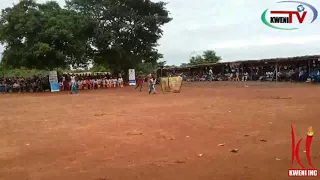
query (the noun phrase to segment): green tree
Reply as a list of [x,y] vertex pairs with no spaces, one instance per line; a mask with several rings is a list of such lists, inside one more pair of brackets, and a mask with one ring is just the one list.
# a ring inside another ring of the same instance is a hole
[[143,62],[145,63],[141,63],[136,66],[136,72],[141,72],[145,74],[149,74],[154,72],[155,70],[155,68],[153,64],[151,63],[147,63]]
[[161,61],[157,62],[156,68],[162,68],[166,65],[166,61]]
[[189,60],[189,64],[191,65],[195,65],[209,63],[216,63],[220,61],[221,59],[221,57],[216,55],[216,52],[212,50],[207,50],[203,52],[202,56],[200,55],[192,56]]
[[178,66],[174,65],[166,65],[163,67],[168,68],[178,68]]
[[192,56],[189,61],[189,64],[192,65],[202,64],[206,62],[205,61],[202,56],[198,55],[194,56]]
[[206,63],[216,63],[220,61],[221,59],[221,57],[216,55],[216,52],[213,50],[208,50],[204,51],[202,56],[203,58]]
[[5,66],[15,68],[25,67],[29,68],[46,69],[52,69],[58,67],[66,68],[70,65],[79,67],[87,65],[88,58],[92,57],[92,51],[88,42],[94,29],[94,25],[89,16],[84,15],[79,13],[61,8],[57,2],[51,1],[41,4],[31,0],[21,0],[19,3],[2,11],[0,19],[0,41],[5,47],[2,61]]
[[187,67],[191,65],[188,63],[181,63],[180,67]]
[[131,68],[136,68],[141,65],[142,62],[146,63],[150,63],[155,66],[159,58],[162,58],[162,54],[160,54],[156,48],[158,40],[161,38],[163,32],[161,28],[165,24],[171,21],[169,14],[165,7],[166,3],[162,2],[153,2],[149,0],[101,0],[97,1],[87,0],[67,0],[66,3],[69,10],[73,10],[89,16],[95,21],[95,30],[92,40],[92,44],[96,49],[94,58],[94,62],[98,64],[107,64],[114,71],[124,70],[127,74],[127,70]]
[[99,64],[93,64],[92,69],[91,67],[89,71],[92,72],[108,72],[109,70],[107,66]]

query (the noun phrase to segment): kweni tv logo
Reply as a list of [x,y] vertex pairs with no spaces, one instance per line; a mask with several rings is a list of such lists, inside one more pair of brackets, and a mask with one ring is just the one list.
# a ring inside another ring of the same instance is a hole
[[312,164],[310,154],[310,149],[312,140],[314,133],[312,127],[309,127],[309,128],[306,139],[305,150],[307,160],[310,168],[305,168],[301,163],[299,155],[299,150],[301,142],[303,138],[301,138],[295,145],[295,138],[294,129],[292,125],[291,125],[292,145],[292,165],[294,164],[294,160],[296,160],[296,161],[300,167],[299,169],[295,169],[291,168],[288,169],[288,176],[291,177],[317,177],[318,175],[318,169],[315,169]]
[[[307,3],[299,1],[281,1],[276,3],[279,3],[277,4],[287,3],[291,3],[298,4],[298,6],[293,6],[296,8],[290,7],[292,8],[286,8],[286,10],[281,9],[277,10],[271,10],[267,9],[262,13],[261,18],[262,22],[267,26],[275,29],[282,30],[296,30],[300,28],[297,28],[298,24],[306,24],[310,22],[305,21],[306,15],[311,16],[311,23],[312,23],[316,20],[318,16],[318,12],[316,8],[313,6]],[[285,27],[280,27],[282,26],[287,26]],[[297,19],[297,22],[293,22],[296,21]],[[266,17],[268,16],[269,18]]]

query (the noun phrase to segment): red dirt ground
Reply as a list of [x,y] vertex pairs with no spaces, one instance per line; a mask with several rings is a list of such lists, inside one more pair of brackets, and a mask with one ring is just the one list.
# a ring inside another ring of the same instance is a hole
[[[282,180],[288,179],[287,170],[291,165],[291,145],[290,124],[295,125],[296,139],[305,138],[308,126],[312,125],[315,131],[315,136],[312,143],[311,152],[314,167],[320,168],[320,109],[320,86],[288,83],[224,82],[213,82],[211,83],[185,83],[180,93],[160,93],[156,95],[147,95],[146,88],[141,94],[130,87],[109,90],[83,91],[76,95],[70,95],[66,92],[56,93],[40,93],[0,95],[0,179],[9,180],[128,180],[136,179],[145,180]],[[300,154],[303,164],[307,166],[303,142]],[[229,152],[235,148],[239,149],[238,153]],[[216,146],[223,142],[226,146]],[[261,142],[262,138],[268,142]]]

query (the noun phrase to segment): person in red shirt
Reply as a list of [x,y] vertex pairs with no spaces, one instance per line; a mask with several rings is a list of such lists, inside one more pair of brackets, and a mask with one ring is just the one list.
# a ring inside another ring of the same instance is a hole
[[143,78],[140,76],[139,75],[136,81],[137,84],[135,88],[136,90],[139,86],[140,87],[139,90],[139,92],[142,92]]

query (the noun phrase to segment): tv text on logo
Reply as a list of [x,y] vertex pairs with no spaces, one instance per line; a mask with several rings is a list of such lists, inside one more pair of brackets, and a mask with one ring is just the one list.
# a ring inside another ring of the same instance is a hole
[[274,16],[276,17],[270,17],[270,23],[290,23],[291,25],[292,21],[294,14],[298,20],[300,24],[303,23],[307,13],[307,11],[302,12],[302,15],[300,15],[299,11],[270,11],[270,14],[275,15],[281,14],[282,15],[288,15],[288,17],[280,17]]
[[[279,1],[281,2],[277,2],[277,4],[290,3],[297,4],[296,8],[294,8],[290,6],[292,8],[286,8],[286,10],[282,9],[278,10],[271,10],[267,9],[262,13],[261,17],[261,21],[267,26],[275,29],[282,30],[296,30],[300,28],[294,27],[298,24],[305,24],[309,22],[305,21],[307,16],[312,18],[311,23],[312,23],[316,20],[318,16],[318,12],[315,7],[307,3],[299,1]],[[279,27],[283,25],[286,27]],[[270,18],[267,18],[267,14],[268,16]]]
[[288,176],[291,177],[317,177],[318,175],[318,169],[314,168],[311,161],[310,150],[312,140],[314,132],[313,131],[312,127],[309,128],[307,135],[305,144],[305,148],[306,158],[308,162],[309,168],[305,168],[302,164],[300,160],[299,154],[300,150],[300,145],[303,138],[299,139],[299,140],[296,145],[295,142],[295,135],[293,126],[291,124],[292,146],[292,152],[291,157],[292,161],[292,165],[294,165],[295,160],[300,167],[299,169],[295,168],[289,168],[288,171]]

